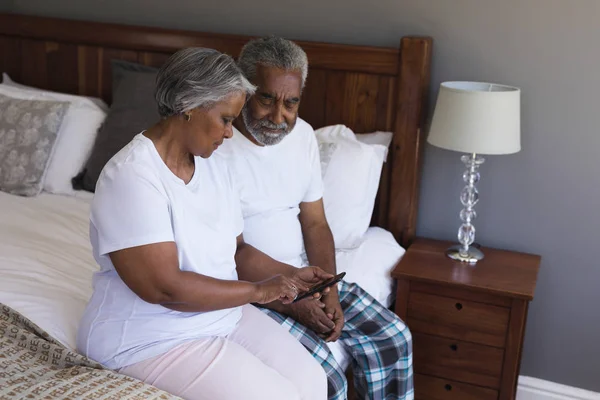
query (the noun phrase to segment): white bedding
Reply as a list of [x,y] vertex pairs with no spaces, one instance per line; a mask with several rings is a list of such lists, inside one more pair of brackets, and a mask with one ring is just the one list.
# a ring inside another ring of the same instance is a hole
[[38,196],[25,198],[0,192],[0,301],[16,310],[33,321],[67,347],[74,349],[77,325],[91,292],[91,278],[97,266],[91,252],[88,229],[89,204],[92,194],[77,198],[43,193]]
[[[89,238],[89,205],[92,197],[91,193],[73,197],[43,193],[36,197],[25,198],[0,192],[0,301],[21,313],[69,348],[75,349],[77,326],[92,291],[91,282],[93,273],[98,267],[93,258]],[[360,247],[350,251],[339,252],[336,256],[339,271],[347,272],[346,280],[358,284],[387,306],[391,304],[393,288],[390,271],[405,252],[394,240],[390,233],[380,228],[369,228]],[[344,367],[348,367],[349,359],[340,346],[335,343],[330,346],[338,362]]]

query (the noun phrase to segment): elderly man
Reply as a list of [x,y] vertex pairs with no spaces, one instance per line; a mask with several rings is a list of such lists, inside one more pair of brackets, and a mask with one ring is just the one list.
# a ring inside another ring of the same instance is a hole
[[[240,192],[244,222],[244,239],[250,244],[279,261],[299,267],[304,265],[302,255],[306,254],[309,264],[318,266],[331,273],[336,272],[334,241],[325,216],[322,198],[323,191],[318,148],[313,128],[298,116],[298,109],[308,70],[307,54],[297,45],[283,38],[269,37],[248,42],[239,56],[238,64],[246,76],[258,88],[234,123],[233,138],[222,145],[221,152],[227,155],[235,182]],[[289,330],[322,365],[328,374],[328,399],[346,399],[348,386],[344,372],[336,361],[327,343],[338,341],[351,357],[356,390],[362,399],[413,399],[412,347],[411,334],[402,321],[357,285],[343,281],[319,298],[310,298],[288,305],[276,303],[267,304],[263,311]],[[251,272],[240,273],[240,280],[259,281],[274,273],[258,263]]]

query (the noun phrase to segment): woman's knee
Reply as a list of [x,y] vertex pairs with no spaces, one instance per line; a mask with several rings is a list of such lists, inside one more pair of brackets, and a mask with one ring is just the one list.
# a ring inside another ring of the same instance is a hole
[[324,369],[315,358],[309,355],[310,356],[310,360],[306,362],[298,372],[298,376],[300,377],[297,388],[300,393],[302,400],[319,400],[321,399],[326,400],[328,390],[327,375]]
[[281,375],[278,380],[277,378],[275,381],[265,382],[265,386],[272,386],[269,391],[268,395],[263,394],[260,397],[261,400],[280,400],[284,399],[297,400],[304,400],[304,399],[298,388],[290,381]]

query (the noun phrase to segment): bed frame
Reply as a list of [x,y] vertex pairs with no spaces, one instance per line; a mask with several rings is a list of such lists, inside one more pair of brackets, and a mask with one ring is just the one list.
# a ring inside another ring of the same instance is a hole
[[[421,127],[424,120],[429,82],[432,39],[425,37],[403,37],[399,49],[298,41],[308,55],[310,69],[300,108],[300,116],[316,129],[330,124],[344,124],[358,134],[376,131],[393,131],[394,135],[388,160],[383,169],[372,224],[390,230],[401,245],[408,246],[415,234],[419,186],[422,139]],[[62,92],[101,97],[110,104],[111,97],[110,60],[117,58],[158,67],[172,53],[181,48],[193,46],[211,47],[235,57],[250,37],[58,19],[0,13],[0,72],[7,72],[13,80],[23,84]]]

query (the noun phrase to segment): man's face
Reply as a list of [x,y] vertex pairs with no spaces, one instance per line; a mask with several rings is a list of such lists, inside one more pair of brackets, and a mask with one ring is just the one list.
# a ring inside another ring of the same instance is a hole
[[295,125],[298,114],[302,85],[302,76],[300,71],[279,69],[279,68],[258,65],[256,71],[256,77],[253,83],[258,87],[256,92],[247,103],[242,111],[242,115],[245,127],[257,142],[262,145],[269,146],[277,144],[283,140],[285,136],[291,132]]

